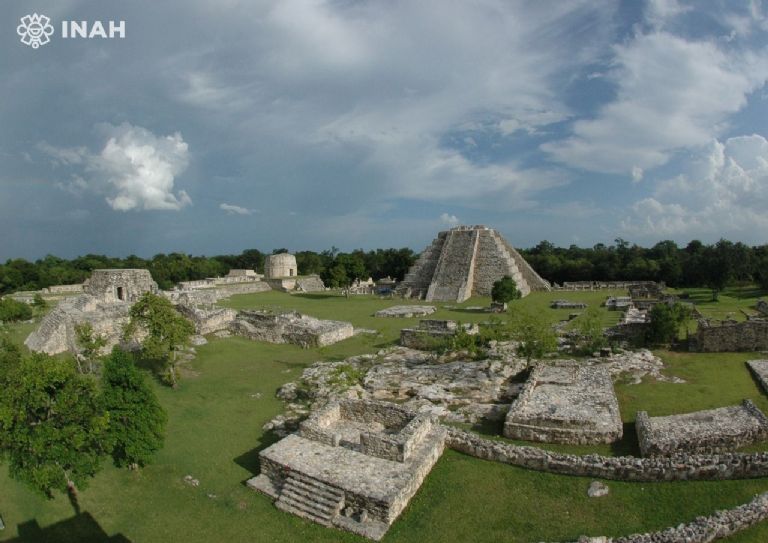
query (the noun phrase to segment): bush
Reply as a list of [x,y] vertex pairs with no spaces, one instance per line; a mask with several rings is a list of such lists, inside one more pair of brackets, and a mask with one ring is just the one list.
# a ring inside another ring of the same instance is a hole
[[513,278],[507,275],[493,283],[491,295],[494,302],[505,303],[521,298],[521,294]]
[[0,321],[7,322],[11,322],[31,319],[33,315],[32,309],[29,305],[10,298],[5,298],[0,301]]
[[688,308],[678,303],[673,304],[658,304],[653,307],[650,312],[651,321],[646,334],[646,344],[653,345],[670,344],[676,340],[681,326],[690,316],[690,312]]

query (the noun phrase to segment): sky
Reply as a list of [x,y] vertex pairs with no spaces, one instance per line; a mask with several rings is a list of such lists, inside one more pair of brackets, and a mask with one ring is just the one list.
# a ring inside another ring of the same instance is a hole
[[[305,250],[404,247],[422,250],[439,231],[458,224],[483,224],[498,229],[515,247],[531,247],[545,238],[557,245],[611,243],[618,237],[646,246],[664,239],[715,241],[722,237],[754,244],[768,244],[768,1],[752,0],[585,0],[520,2],[496,0],[274,0],[98,0],[2,0],[0,36],[0,259],[95,254],[146,256],[173,251],[210,255],[239,252],[247,248]],[[61,24],[66,21],[125,23],[125,37],[62,38]],[[36,49],[22,42],[22,17],[36,13],[49,17],[54,34]]]

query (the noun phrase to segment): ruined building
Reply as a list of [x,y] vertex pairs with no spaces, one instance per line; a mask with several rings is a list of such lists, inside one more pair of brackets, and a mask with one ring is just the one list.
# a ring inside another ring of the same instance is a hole
[[513,247],[495,230],[484,226],[459,226],[440,233],[422,253],[399,287],[401,293],[431,301],[442,301],[461,302],[473,296],[490,296],[494,282],[506,275],[514,279],[523,297],[533,291],[551,290],[549,283],[540,277]]
[[298,275],[297,264],[295,256],[287,253],[267,255],[265,262],[264,269],[266,278],[273,278],[294,277]]

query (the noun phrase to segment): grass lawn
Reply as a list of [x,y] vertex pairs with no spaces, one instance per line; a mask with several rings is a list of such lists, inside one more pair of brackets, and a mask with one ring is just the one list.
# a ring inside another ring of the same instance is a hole
[[[273,394],[282,383],[295,379],[306,365],[318,359],[335,359],[379,349],[395,340],[401,328],[419,319],[373,319],[373,311],[403,302],[373,298],[318,295],[292,295],[269,292],[234,297],[226,303],[231,307],[266,307],[294,309],[319,317],[349,320],[358,327],[376,329],[380,335],[361,335],[329,347],[305,350],[289,345],[274,345],[237,338],[211,339],[209,344],[198,348],[198,357],[188,365],[180,388],[176,391],[154,384],[169,417],[167,442],[152,465],[136,473],[107,466],[80,495],[80,507],[110,536],[120,534],[134,543],[175,541],[194,542],[229,541],[312,542],[365,541],[357,536],[319,526],[277,510],[268,498],[245,488],[243,482],[258,472],[258,451],[273,441],[260,430],[263,424],[284,409]],[[598,499],[586,498],[589,479],[545,474],[480,460],[447,450],[416,496],[383,541],[388,542],[456,541],[510,542],[573,541],[581,534],[616,535],[666,527],[748,501],[755,493],[768,491],[768,480],[648,484],[609,482],[610,496]],[[638,408],[658,415],[733,404],[748,396],[766,411],[768,403],[743,364],[749,354],[709,355],[664,352],[671,373],[689,381],[683,385],[649,382],[638,385],[618,384],[617,389],[625,422],[630,426]],[[6,525],[0,540],[15,540],[18,525],[34,520],[43,530],[73,516],[73,509],[63,495],[49,502],[8,477],[6,469],[0,465],[0,513]],[[537,293],[511,306],[542,312],[557,321],[570,311],[548,309],[549,300],[561,298],[598,303],[606,297],[606,292]],[[488,304],[488,299],[441,305],[434,317],[476,322],[488,319],[490,315],[466,308]],[[99,541],[96,531],[83,524],[74,523],[49,535],[47,541]],[[759,542],[768,540],[767,523],[747,531],[732,541]],[[21,341],[32,325],[11,326],[12,338]],[[199,488],[183,483],[185,474],[200,480]],[[29,536],[16,541],[42,541],[46,538]]]
[[728,287],[719,294],[717,302],[712,300],[712,290],[704,288],[693,288],[681,289],[680,291],[689,295],[688,301],[693,302],[701,313],[708,318],[722,320],[729,318],[740,321],[747,320],[742,310],[750,314],[755,314],[755,304],[758,299],[764,297],[767,293],[752,285]]

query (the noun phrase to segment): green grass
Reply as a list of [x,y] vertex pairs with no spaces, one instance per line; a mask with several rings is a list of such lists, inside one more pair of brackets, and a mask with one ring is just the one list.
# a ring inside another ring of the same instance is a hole
[[[275,509],[269,499],[245,488],[243,482],[258,472],[258,451],[273,441],[260,427],[284,408],[274,395],[281,384],[297,378],[305,366],[318,359],[340,359],[353,354],[373,352],[397,338],[399,329],[419,319],[373,319],[373,311],[403,302],[370,297],[302,296],[270,292],[233,297],[228,306],[290,308],[320,317],[349,320],[357,326],[379,330],[380,336],[361,335],[323,349],[303,350],[290,345],[273,345],[236,338],[214,339],[198,349],[198,357],[188,365],[179,391],[153,384],[169,416],[167,443],[152,465],[136,473],[107,466],[80,495],[80,506],[110,535],[121,534],[135,543],[234,541],[314,542],[365,541],[357,536],[315,525]],[[610,482],[611,495],[596,500],[585,497],[589,479],[539,473],[472,458],[447,450],[409,506],[387,535],[384,542],[449,541],[519,542],[575,540],[580,534],[613,535],[663,528],[748,501],[755,493],[768,491],[768,480],[641,484]],[[617,385],[624,422],[631,425],[638,408],[659,415],[733,404],[748,396],[767,411],[768,403],[743,364],[749,354],[706,355],[663,352],[671,373],[687,379],[683,386],[649,381],[639,385]],[[49,502],[8,477],[5,468],[0,466],[0,514],[8,527],[0,533],[0,540],[15,539],[18,525],[34,519],[43,529],[73,516],[73,510],[63,495]],[[606,293],[540,293],[513,303],[512,307],[544,312],[553,321],[570,311],[549,310],[549,300],[559,298],[601,303]],[[454,318],[470,323],[489,319],[489,314],[467,310],[474,305],[487,305],[489,300],[471,300],[463,304],[441,304],[435,318]],[[768,540],[768,523],[749,530],[732,541],[757,542]],[[74,529],[59,531],[54,541],[85,541],[88,535]],[[11,326],[10,335],[21,342],[32,325]],[[187,486],[182,479],[188,474],[200,480],[200,487]],[[620,448],[605,447],[604,454],[622,453]]]
[[752,285],[728,287],[719,294],[717,301],[712,301],[712,290],[703,288],[693,288],[683,289],[679,292],[687,293],[689,297],[687,301],[693,302],[701,313],[708,318],[722,320],[730,318],[739,321],[747,319],[742,311],[754,315],[756,301],[765,296],[766,292]]

